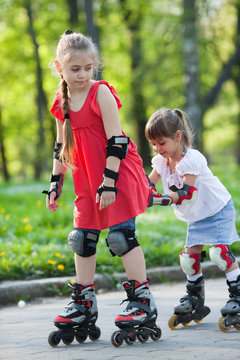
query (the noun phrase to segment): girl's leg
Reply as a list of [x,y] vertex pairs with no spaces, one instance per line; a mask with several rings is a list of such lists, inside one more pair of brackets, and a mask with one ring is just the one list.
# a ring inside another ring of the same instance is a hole
[[85,286],[86,285],[93,284],[94,282],[94,278],[96,266],[96,255],[93,255],[89,257],[83,257],[76,254],[74,254],[75,256],[75,266],[77,279],[77,283]]
[[174,314],[169,320],[169,327],[174,329],[181,323],[186,324],[193,320],[197,322],[201,321],[203,318],[209,314],[210,310],[207,306],[204,305],[205,301],[205,294],[204,277],[202,274],[201,266],[200,264],[203,245],[197,245],[190,247],[186,247],[185,250],[180,253],[180,264],[183,270],[187,277],[186,290],[187,294],[180,298],[180,300],[178,304],[174,306]]
[[[200,255],[202,253],[203,245],[197,245],[190,247],[186,247],[184,253],[190,255],[194,254],[198,254]],[[202,270],[199,262],[197,265],[198,265],[199,269],[199,271],[194,273],[193,275],[187,274],[186,273],[188,281],[196,281],[201,275],[202,277]]]
[[141,247],[139,246],[133,249],[126,254],[121,257],[125,268],[128,279],[129,280],[136,280],[140,283],[142,283],[147,280],[146,279],[146,269],[145,258]]

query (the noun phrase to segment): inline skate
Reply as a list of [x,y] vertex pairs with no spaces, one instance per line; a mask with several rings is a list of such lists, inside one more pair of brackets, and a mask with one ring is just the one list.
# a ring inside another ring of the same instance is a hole
[[229,299],[226,304],[221,310],[222,317],[219,320],[218,324],[220,329],[224,332],[229,332],[230,330],[232,325],[238,330],[240,330],[240,275],[239,275],[236,281],[231,281],[230,283],[227,279],[228,290],[229,292]]
[[123,286],[127,294],[127,299],[122,301],[130,301],[124,311],[116,317],[115,322],[116,326],[121,330],[116,331],[112,334],[111,341],[114,346],[118,347],[122,345],[124,340],[128,345],[132,345],[137,340],[142,343],[146,342],[150,338],[154,341],[160,340],[161,334],[161,329],[156,325],[157,313],[157,309],[155,305],[153,297],[149,288],[149,282],[147,281],[141,284],[134,280],[124,281]]
[[174,314],[169,320],[168,324],[171,329],[176,329],[181,322],[184,326],[188,326],[193,319],[196,323],[200,323],[204,317],[206,317],[210,312],[210,308],[204,305],[205,296],[204,293],[204,276],[202,276],[195,281],[187,281],[186,288],[188,293],[182,297],[179,302],[174,308]]
[[93,285],[84,286],[76,283],[70,283],[69,286],[73,289],[72,296],[73,301],[68,304],[64,313],[62,313],[54,319],[54,325],[59,329],[56,331],[52,331],[49,335],[48,339],[49,345],[54,347],[58,345],[61,340],[65,345],[69,345],[74,341],[74,336],[79,343],[83,343],[89,335],[90,340],[95,341],[100,337],[101,333],[100,329],[95,325],[98,316],[97,303],[95,293],[95,286]]

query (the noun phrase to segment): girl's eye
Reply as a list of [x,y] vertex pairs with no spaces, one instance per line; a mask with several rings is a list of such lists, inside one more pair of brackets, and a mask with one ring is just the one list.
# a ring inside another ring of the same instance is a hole
[[90,67],[86,68],[86,71],[90,71],[92,68],[93,67]]

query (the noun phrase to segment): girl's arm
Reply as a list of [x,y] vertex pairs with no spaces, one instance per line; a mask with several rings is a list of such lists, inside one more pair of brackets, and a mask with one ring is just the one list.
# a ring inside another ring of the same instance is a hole
[[155,169],[153,169],[149,176],[148,176],[152,184],[153,183],[155,185],[157,184],[161,177],[160,176]]
[[[98,87],[97,100],[101,113],[104,127],[107,139],[109,139],[113,136],[121,136],[122,134],[117,104],[115,99],[108,87],[102,84]],[[100,204],[99,209],[101,210],[114,203],[116,195],[114,191],[103,191],[101,195],[97,194],[96,197],[97,204],[100,199]],[[106,160],[106,168],[115,172],[118,172],[120,164],[120,159],[114,156],[108,156]],[[104,176],[103,185],[110,187],[114,187],[115,183],[115,180]]]
[[[65,173],[67,169],[59,160],[55,159],[53,159],[53,168],[52,175],[57,175],[62,174],[61,182],[61,186],[62,188],[63,178]],[[53,212],[57,210],[59,206],[59,204],[57,204],[57,200],[55,200],[56,195],[56,191],[52,191],[49,196],[46,197],[46,205],[49,210]],[[62,144],[63,142],[63,122],[57,119],[56,118],[57,132],[57,140],[56,138],[57,143]],[[56,182],[51,182],[50,185],[50,191],[55,188],[56,188]]]

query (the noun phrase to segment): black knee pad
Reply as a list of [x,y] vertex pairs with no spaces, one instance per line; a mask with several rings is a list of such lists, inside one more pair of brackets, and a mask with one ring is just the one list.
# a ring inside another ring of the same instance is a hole
[[99,234],[86,230],[81,230],[76,228],[75,227],[69,235],[68,240],[69,246],[73,252],[83,257],[88,257],[94,255],[96,252],[96,248],[99,238]]
[[122,228],[122,229],[111,231],[109,233],[106,240],[107,244],[107,245],[110,249],[112,256],[118,255],[120,257],[124,255],[134,248],[138,246],[139,246],[139,244],[135,235],[135,230],[129,230],[125,228]]

